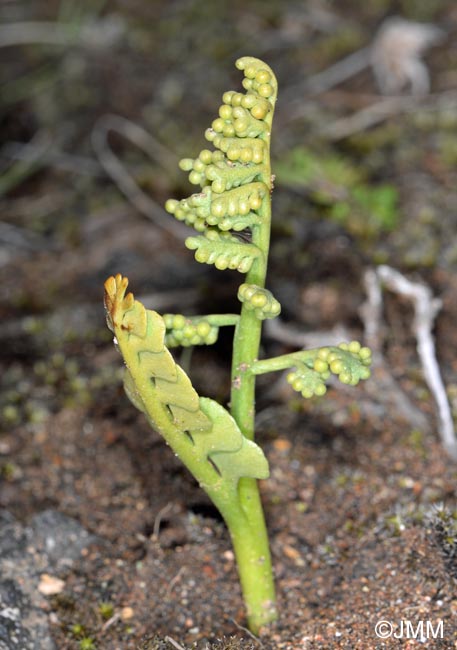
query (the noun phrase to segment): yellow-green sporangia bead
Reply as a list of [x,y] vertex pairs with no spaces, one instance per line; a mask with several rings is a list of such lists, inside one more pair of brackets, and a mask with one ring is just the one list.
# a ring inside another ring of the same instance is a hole
[[268,111],[265,107],[259,104],[257,104],[250,110],[251,114],[254,118],[259,120],[264,119]]
[[366,347],[362,347],[359,352],[359,356],[362,360],[366,360],[371,359],[372,353],[370,348]]
[[184,171],[190,171],[193,167],[193,159],[189,158],[185,158],[180,160],[178,164],[180,168]]
[[225,137],[231,137],[235,136],[235,130],[234,125],[230,123],[226,123],[222,131]]
[[241,106],[245,108],[250,109],[258,102],[258,98],[253,94],[249,93],[245,95],[244,96],[241,101]]
[[327,362],[319,358],[317,358],[314,363],[314,370],[319,373],[323,373],[327,371],[328,371],[329,366],[328,366]]
[[255,66],[249,66],[244,70],[244,74],[247,78],[251,79],[255,78],[257,70]]
[[271,74],[266,70],[259,70],[255,75],[255,79],[257,83],[264,84],[269,83],[271,79]]
[[165,210],[173,215],[179,203],[177,200],[173,199],[168,199],[165,204]]
[[227,155],[228,159],[234,161],[239,159],[241,154],[241,148],[233,146],[232,146],[227,150]]
[[267,98],[273,95],[273,89],[271,85],[269,84],[262,84],[258,87],[258,91],[261,96]]
[[238,92],[234,92],[231,99],[231,103],[233,107],[240,106],[244,96],[244,94]]
[[218,133],[223,132],[224,128],[226,125],[225,121],[221,118],[216,118],[212,123],[212,127],[214,131]]
[[194,170],[201,173],[202,172],[205,170],[206,166],[206,164],[199,158],[198,158],[194,161],[193,166],[193,170]]
[[197,331],[198,335],[204,338],[209,334],[211,330],[211,326],[210,325],[207,321],[200,321],[196,326]]
[[183,315],[179,314],[175,314],[173,318],[172,325],[173,329],[181,329],[185,326],[186,322],[186,318]]
[[191,184],[198,185],[200,184],[204,177],[201,173],[195,170],[192,170],[189,175],[188,177]]
[[234,91],[226,91],[223,95],[222,97],[222,101],[226,104],[230,104],[234,93],[236,92]]
[[333,373],[338,375],[343,372],[344,368],[342,361],[339,359],[335,359],[330,362],[330,368],[332,372]]
[[227,120],[231,119],[233,111],[232,107],[226,104],[223,104],[219,109],[219,115],[221,119]]
[[213,158],[213,152],[207,149],[203,149],[200,153],[199,156],[200,160],[206,165],[210,164],[212,162]]
[[253,150],[250,148],[243,148],[240,153],[239,158],[240,161],[244,163],[248,163],[252,161],[253,157]]

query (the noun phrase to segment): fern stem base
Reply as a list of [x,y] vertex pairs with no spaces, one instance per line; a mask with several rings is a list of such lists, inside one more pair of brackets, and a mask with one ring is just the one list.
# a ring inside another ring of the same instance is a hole
[[241,478],[239,484],[240,499],[243,504],[250,503],[249,516],[238,517],[233,523],[230,519],[226,521],[230,534],[237,563],[238,571],[244,599],[249,629],[255,634],[259,633],[260,629],[277,619],[277,615],[275,591],[267,532],[261,504],[257,481],[250,478]]

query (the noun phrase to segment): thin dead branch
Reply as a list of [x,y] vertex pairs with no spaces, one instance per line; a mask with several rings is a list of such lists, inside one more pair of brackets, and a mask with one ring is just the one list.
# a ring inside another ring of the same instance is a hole
[[327,126],[323,134],[327,139],[336,141],[377,125],[392,116],[403,113],[432,112],[437,112],[449,110],[455,110],[457,103],[457,92],[453,90],[447,90],[440,93],[431,94],[419,101],[417,97],[405,96],[395,96],[384,98],[353,114],[335,121]]
[[162,520],[173,508],[173,504],[169,501],[165,506],[160,509],[155,518],[153,528],[152,539],[157,542],[159,539],[160,528]]
[[[374,125],[392,115],[417,106],[417,97],[428,95],[430,88],[430,80],[427,65],[420,59],[427,49],[441,42],[446,36],[444,31],[434,25],[406,20],[400,17],[389,17],[380,26],[370,44],[353,52],[322,71],[286,89],[282,96],[282,101],[286,100],[290,109],[288,121],[299,119],[305,115],[308,110],[308,103],[303,101],[303,96],[312,97],[328,91],[358,74],[367,68],[371,69],[382,94],[391,96],[348,117],[340,119],[325,129],[323,135],[332,140],[337,140]],[[415,97],[401,95],[406,90]]]
[[369,270],[365,277],[365,285],[367,290],[368,300],[362,311],[367,333],[367,341],[372,347],[375,353],[373,361],[377,364],[383,365],[381,350],[382,337],[380,333],[382,318],[382,285],[394,293],[407,297],[412,301],[414,308],[414,317],[412,325],[412,330],[416,339],[419,358],[423,369],[424,377],[436,403],[438,411],[438,427],[443,446],[451,458],[457,461],[457,442],[450,405],[447,396],[436,355],[434,339],[432,334],[435,318],[441,307],[441,301],[433,296],[431,289],[424,284],[412,282],[396,270],[383,264],[375,270]]
[[423,284],[413,283],[395,269],[382,264],[378,269],[378,275],[382,283],[391,291],[409,298],[413,302],[415,313],[412,327],[417,343],[418,354],[422,365],[425,380],[434,398],[438,409],[439,423],[439,431],[444,448],[453,459],[457,460],[457,442],[450,405],[447,396],[436,355],[435,345],[432,333],[435,319],[442,305],[441,300],[433,296],[431,289]]
[[121,37],[125,30],[123,22],[116,15],[108,15],[101,18],[79,25],[68,23],[37,21],[27,21],[7,24],[0,26],[0,47],[8,47],[26,45],[40,45],[66,47],[77,44],[94,48],[110,47]]
[[[21,145],[21,150],[25,157],[12,162],[10,157],[5,169],[1,170],[0,183],[0,197],[16,187],[26,178],[43,166],[42,158],[52,145],[52,138],[48,131],[43,129],[36,132],[29,142]],[[0,151],[0,158],[3,157],[4,146]]]
[[373,401],[381,404],[384,412],[389,413],[392,417],[407,421],[412,428],[428,433],[430,428],[427,419],[416,407],[393,376],[391,371],[386,362],[382,353],[382,346],[384,338],[382,315],[382,290],[376,270],[368,269],[364,276],[364,282],[367,295],[367,299],[360,309],[360,315],[364,324],[365,342],[372,350],[373,356],[373,361],[372,365],[374,378],[373,382],[367,382],[365,392],[370,395]]
[[238,629],[246,633],[249,637],[253,639],[256,644],[261,648],[265,647],[261,640],[256,636],[247,628],[238,623],[235,619],[232,618],[230,619]]
[[95,177],[104,176],[104,171],[102,167],[95,159],[84,156],[66,153],[49,148],[44,150],[42,147],[38,148],[31,143],[24,144],[19,142],[10,141],[5,144],[0,151],[0,158],[22,161],[29,164],[35,164],[39,160],[41,166],[48,166],[62,171]]
[[392,116],[412,109],[412,107],[417,106],[417,99],[412,97],[396,96],[394,97],[384,98],[365,108],[349,116],[337,120],[329,124],[322,128],[321,133],[327,140],[333,141],[337,141],[363,131],[380,123]]
[[67,46],[79,40],[79,35],[74,25],[54,22],[18,22],[0,26],[0,47],[7,47],[32,44],[47,45]]
[[347,117],[341,118],[326,126],[322,130],[321,135],[331,141],[337,141],[377,125],[392,116],[402,113],[412,113],[422,111],[439,111],[447,107],[455,108],[457,101],[457,93],[452,90],[429,95],[419,101],[417,97],[407,96],[396,96],[383,99]]
[[372,349],[374,359],[381,354],[381,349],[382,337],[380,332],[382,319],[382,310],[383,304],[382,295],[382,291],[376,270],[372,269],[368,269],[364,275],[364,283],[367,296],[367,300],[360,309],[360,314],[364,322],[365,342]]
[[170,581],[168,585],[164,595],[164,599],[166,600],[170,597],[171,593],[173,590],[175,585],[180,581],[181,577],[185,572],[185,567],[181,566],[177,573]]
[[187,228],[170,217],[162,207],[141,190],[135,180],[129,173],[121,161],[114,153],[108,143],[108,138],[111,131],[116,132],[139,148],[156,161],[167,171],[172,167],[172,154],[143,129],[125,118],[115,115],[107,114],[98,120],[93,129],[91,135],[92,145],[100,163],[119,189],[138,211],[152,221],[159,227],[180,239],[188,234]]
[[327,330],[308,332],[304,332],[291,326],[277,318],[273,320],[266,320],[264,327],[265,336],[291,347],[304,348],[311,348],[320,347],[326,345],[337,345],[342,342],[351,338],[346,328],[341,325],[337,325],[331,330]]
[[166,641],[172,645],[177,650],[185,650],[185,649],[182,645],[175,641],[172,637],[166,635],[165,640]]
[[282,101],[291,102],[295,100],[298,94],[317,95],[326,92],[362,71],[369,65],[371,49],[370,47],[364,47],[350,54],[324,70],[309,77],[304,81],[287,87],[282,94]]

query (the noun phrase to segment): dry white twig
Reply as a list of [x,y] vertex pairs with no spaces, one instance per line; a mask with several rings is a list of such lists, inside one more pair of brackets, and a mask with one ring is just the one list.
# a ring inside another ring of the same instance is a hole
[[153,527],[152,540],[157,542],[159,539],[160,527],[163,517],[172,510],[173,506],[172,502],[168,502],[165,506],[160,509],[155,518]]
[[297,84],[285,89],[281,97],[291,106],[289,120],[299,119],[308,109],[307,104],[303,104],[302,94],[315,95],[328,91],[366,69],[371,68],[381,93],[385,95],[399,94],[407,90],[415,97],[412,103],[411,98],[400,95],[383,100],[358,112],[354,115],[337,121],[330,129],[327,126],[323,135],[336,140],[369,127],[400,111],[408,110],[412,106],[417,106],[417,96],[428,95],[430,88],[430,79],[428,70],[421,57],[428,48],[441,42],[445,37],[445,32],[432,24],[412,22],[399,17],[390,17],[381,24],[374,37],[371,44],[353,52],[322,71]]
[[102,628],[102,632],[104,632],[116,622],[121,618],[119,611],[112,616],[103,624]]
[[381,284],[376,270],[370,269],[364,274],[364,282],[367,296],[367,300],[362,306],[359,311],[364,324],[365,342],[372,350],[373,356],[372,369],[376,378],[376,382],[367,382],[365,392],[371,396],[374,402],[380,402],[383,410],[393,416],[406,420],[412,428],[428,432],[430,427],[426,418],[414,405],[393,376],[385,361],[382,352],[382,345],[384,338],[384,334],[382,330],[382,309],[383,305]]
[[380,330],[380,325],[382,318],[382,292],[378,276],[376,270],[372,269],[368,269],[364,275],[364,283],[367,296],[367,301],[360,309],[360,314],[363,320],[364,324],[365,342],[371,349],[374,357],[380,354],[381,341]]
[[177,642],[171,637],[166,635],[165,640],[166,641],[172,645],[178,650],[185,650],[185,648]]
[[395,96],[382,99],[363,109],[346,117],[338,119],[321,130],[320,135],[332,141],[337,141],[374,126],[394,115],[402,113],[413,113],[419,111],[440,111],[450,108],[454,111],[457,100],[457,93],[453,90],[429,95],[419,103],[417,97],[405,96]]
[[170,581],[165,592],[164,596],[164,600],[168,600],[173,590],[175,585],[180,581],[181,577],[185,572],[185,567],[183,566],[182,565],[176,574]]
[[428,48],[441,42],[445,35],[443,31],[434,25],[414,22],[398,17],[390,17],[383,23],[378,31],[371,48],[370,57],[370,63],[379,87],[383,94],[401,93],[408,85],[412,95],[419,96],[426,95],[430,89],[430,79],[428,70],[421,57]]
[[396,270],[383,264],[374,271],[370,270],[365,278],[368,296],[368,304],[363,311],[364,318],[367,329],[367,340],[380,356],[380,346],[379,325],[381,318],[382,297],[381,284],[391,291],[404,296],[412,300],[414,307],[414,319],[411,326],[417,342],[417,348],[424,374],[425,380],[437,405],[439,422],[438,427],[443,446],[451,458],[457,460],[457,441],[450,406],[436,356],[435,346],[432,332],[435,318],[442,305],[440,299],[433,297],[432,291],[426,285],[412,282]]
[[168,150],[143,129],[129,120],[120,116],[108,114],[98,120],[92,131],[91,137],[92,145],[100,163],[124,195],[135,207],[138,211],[152,221],[158,226],[180,239],[187,235],[189,231],[183,225],[171,218],[165,210],[138,187],[136,182],[109,146],[108,137],[110,131],[114,131],[137,146],[167,170],[171,167],[172,155]]
[[231,618],[230,620],[235,624],[237,628],[243,631],[249,635],[259,646],[259,647],[264,648],[264,645],[259,638],[252,633],[249,629],[239,624],[235,619]]
[[442,305],[441,300],[434,297],[429,287],[422,284],[412,282],[393,268],[383,265],[378,268],[379,279],[390,289],[413,300],[415,314],[412,327],[417,341],[417,348],[423,369],[425,380],[437,404],[439,419],[439,431],[444,448],[452,458],[457,460],[457,441],[450,406],[436,356],[435,346],[432,332],[435,318]]
[[417,107],[417,99],[407,96],[396,96],[394,97],[384,98],[346,117],[340,118],[320,129],[320,134],[327,139],[331,141],[337,141],[350,136],[354,134],[365,130],[382,122],[390,117]]

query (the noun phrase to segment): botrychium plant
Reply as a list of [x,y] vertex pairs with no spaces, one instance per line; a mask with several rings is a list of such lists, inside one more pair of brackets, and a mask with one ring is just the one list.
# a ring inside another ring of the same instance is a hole
[[[250,629],[255,633],[277,618],[274,582],[267,534],[257,481],[269,477],[268,462],[262,450],[254,441],[256,375],[289,368],[288,383],[305,398],[325,395],[327,381],[333,373],[344,384],[355,385],[370,375],[371,350],[354,341],[337,346],[300,351],[273,358],[259,359],[259,347],[263,320],[278,317],[280,304],[265,286],[270,237],[272,177],[270,166],[270,137],[278,84],[271,69],[263,62],[253,57],[242,57],[235,64],[244,73],[243,92],[225,91],[218,115],[204,135],[214,149],[204,148],[196,159],[182,159],[179,166],[189,173],[189,182],[200,187],[198,192],[183,200],[167,200],[166,208],[175,218],[194,228],[198,234],[187,239],[186,246],[195,252],[195,260],[212,265],[221,270],[232,269],[246,276],[238,290],[241,314],[215,314],[187,317],[181,314],[159,314],[146,308],[127,291],[128,279],[118,274],[105,282],[105,301],[108,323],[126,365],[124,386],[129,398],[187,467],[221,513],[228,527],[233,545]],[[234,326],[230,411],[215,401],[198,395],[185,372],[174,360],[168,348],[179,346],[209,345],[215,343],[220,327]],[[236,233],[249,233],[249,238],[240,238]]]

